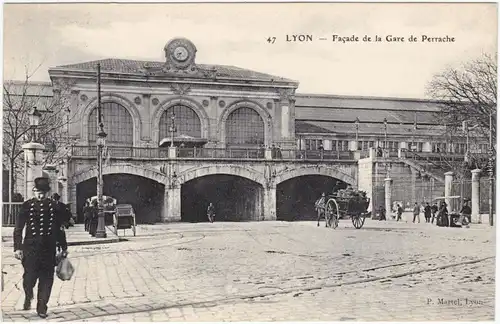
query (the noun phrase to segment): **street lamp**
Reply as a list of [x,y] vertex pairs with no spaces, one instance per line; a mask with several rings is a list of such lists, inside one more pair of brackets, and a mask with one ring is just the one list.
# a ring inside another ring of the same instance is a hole
[[102,168],[103,152],[103,148],[105,147],[107,134],[103,131],[103,124],[101,123],[99,132],[96,139],[98,152],[97,157],[98,171],[97,188],[98,210],[98,224],[96,232],[96,237],[101,238],[106,238],[105,224],[103,208],[103,172]]
[[171,135],[171,142],[170,147],[174,147],[174,133],[176,132],[175,121],[175,114],[173,111],[171,118],[171,125],[169,131],[170,129]]
[[101,104],[101,77],[100,62],[97,65],[97,79],[98,101],[97,105],[98,115],[98,121],[99,131],[97,134],[96,142],[97,146],[97,165],[98,169],[97,186],[98,212],[98,222],[95,237],[100,238],[105,238],[107,237],[105,228],[105,224],[103,208],[103,174],[102,165],[103,153],[103,149],[105,145],[107,134],[105,133],[103,128],[104,126],[102,119]]
[[39,125],[41,116],[42,116],[40,112],[37,109],[37,107],[34,107],[32,112],[29,116],[30,126],[32,129],[32,137],[31,141],[34,142],[36,142],[36,129]]
[[384,118],[383,122],[384,124],[384,152],[387,148],[387,118]]
[[359,143],[358,139],[359,135],[359,125],[360,121],[358,117],[357,116],[355,120],[356,136],[356,151],[359,150]]

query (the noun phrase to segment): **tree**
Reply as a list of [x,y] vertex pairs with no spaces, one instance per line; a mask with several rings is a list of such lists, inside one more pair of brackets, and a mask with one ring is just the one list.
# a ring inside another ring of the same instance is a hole
[[[443,126],[441,141],[445,140],[448,144],[465,143],[468,134],[469,140],[468,161],[467,165],[459,165],[446,159],[446,152],[442,152],[444,160],[448,162],[449,167],[455,171],[470,167],[485,168],[484,150],[480,150],[480,145],[486,146],[489,141],[490,131],[493,141],[493,154],[496,155],[496,132],[497,100],[497,57],[483,53],[481,57],[462,64],[458,67],[449,67],[434,76],[427,88],[427,95],[439,102],[440,110],[436,117],[440,119]],[[490,130],[490,114],[492,119]],[[476,150],[470,150],[475,146]]]
[[29,81],[32,75],[26,72],[24,81],[5,81],[3,88],[3,163],[10,172],[9,179],[9,201],[14,195],[16,179],[24,178],[24,166],[22,145],[30,141],[32,136],[32,131],[29,121],[29,116],[36,106],[42,115],[37,131],[37,141],[47,145],[42,165],[58,163],[66,154],[71,140],[68,134],[68,126],[73,118],[68,100],[69,85],[62,87],[60,95],[53,95],[51,86]]

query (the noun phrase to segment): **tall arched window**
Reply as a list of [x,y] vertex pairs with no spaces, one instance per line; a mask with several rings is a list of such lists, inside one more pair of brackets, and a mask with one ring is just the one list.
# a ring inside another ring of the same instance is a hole
[[[132,116],[125,107],[117,103],[112,102],[102,103],[101,107],[104,130],[107,134],[106,143],[110,145],[119,146],[133,146],[133,133],[134,129]],[[97,108],[94,108],[89,117],[88,126],[88,135],[89,143],[95,143],[98,130],[97,112]]]
[[172,122],[171,117],[173,112],[175,115],[175,124],[176,130],[175,136],[185,135],[190,136],[196,138],[201,138],[201,123],[200,119],[194,110],[189,107],[182,105],[174,105],[165,110],[160,119],[159,124],[159,139],[160,141],[165,138],[170,138],[171,134],[170,129]]
[[264,143],[264,122],[259,114],[252,108],[243,107],[235,110],[228,117],[226,123],[226,142],[228,146],[256,146]]

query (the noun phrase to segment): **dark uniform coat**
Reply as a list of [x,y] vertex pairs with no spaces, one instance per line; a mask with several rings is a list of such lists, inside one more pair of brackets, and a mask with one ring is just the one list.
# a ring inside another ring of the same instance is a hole
[[[27,299],[33,299],[33,289],[38,278],[38,300],[37,311],[40,313],[46,313],[48,300],[49,300],[53,282],[54,274],[54,268],[56,264],[56,246],[59,245],[62,250],[67,251],[67,244],[65,234],[62,228],[64,220],[58,212],[53,200],[49,198],[39,199],[33,198],[23,203],[21,210],[16,219],[13,236],[14,242],[14,251],[23,250],[23,255],[22,264],[24,268],[23,285]],[[22,233],[26,226],[25,236],[23,242]]]

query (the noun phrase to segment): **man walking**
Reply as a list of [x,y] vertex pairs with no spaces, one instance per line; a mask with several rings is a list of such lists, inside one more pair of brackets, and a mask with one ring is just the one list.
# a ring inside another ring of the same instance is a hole
[[431,223],[433,223],[435,219],[436,215],[436,213],[437,213],[439,209],[436,202],[432,205],[431,210],[432,214],[432,218]]
[[415,220],[418,219],[418,223],[420,223],[420,207],[416,201],[414,208],[413,209],[413,223],[415,223]]
[[[47,197],[47,193],[50,191],[49,180],[47,177],[35,178],[35,185],[33,189],[35,197],[24,202],[20,211],[16,219],[13,236],[14,242],[14,250],[15,258],[21,261],[24,269],[23,280],[23,286],[25,294],[25,298],[23,309],[28,311],[31,307],[31,302],[34,296],[33,289],[38,279],[37,308],[37,313],[42,318],[47,318],[47,304],[49,300],[53,283],[54,275],[54,268],[56,264],[56,248],[58,244],[62,250],[61,256],[66,258],[67,252],[67,244],[64,233],[62,229],[63,221],[62,217],[58,213],[53,200]],[[26,227],[24,241],[22,236],[24,228]]]
[[400,221],[401,219],[401,218],[403,211],[403,209],[398,203],[397,208],[397,221]]
[[426,223],[430,223],[431,217],[431,208],[429,204],[430,203],[426,203],[426,205],[424,209],[424,214],[426,222]]
[[209,222],[212,223],[214,222],[215,214],[215,209],[212,203],[209,203],[209,205],[207,209],[207,214]]

